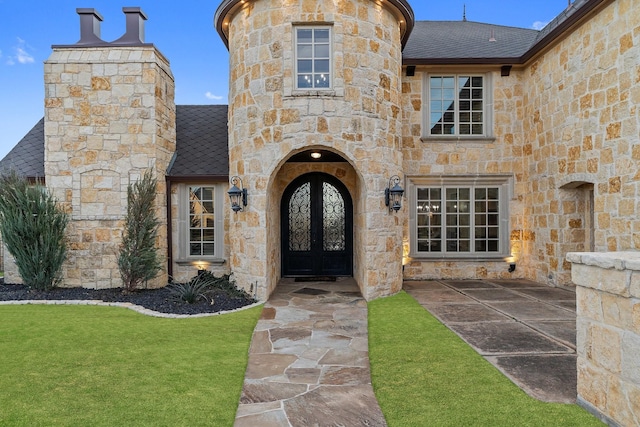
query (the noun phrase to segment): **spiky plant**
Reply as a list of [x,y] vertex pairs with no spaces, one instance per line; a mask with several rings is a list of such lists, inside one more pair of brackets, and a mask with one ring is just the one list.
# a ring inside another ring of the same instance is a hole
[[186,302],[190,304],[195,303],[201,299],[207,299],[207,292],[215,279],[207,275],[199,274],[194,277],[186,283],[173,283],[168,286],[171,293],[177,300]]
[[8,251],[13,256],[20,275],[25,285],[36,290],[47,290],[57,285],[62,279],[62,267],[67,251],[65,231],[69,218],[46,188],[38,183],[32,184],[25,178],[12,172],[0,177],[0,230]]
[[147,171],[141,179],[128,186],[128,202],[127,211],[118,260],[118,265],[125,291],[132,292],[155,277],[161,269],[161,262],[157,254],[156,241],[158,232],[159,222],[155,213],[155,204],[157,181],[151,171]]

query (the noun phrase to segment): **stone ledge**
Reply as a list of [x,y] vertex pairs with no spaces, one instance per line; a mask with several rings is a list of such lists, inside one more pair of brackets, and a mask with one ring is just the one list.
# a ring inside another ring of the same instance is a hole
[[144,315],[155,317],[180,319],[189,318],[208,317],[232,313],[256,307],[265,302],[257,302],[234,310],[230,310],[211,313],[201,313],[192,315],[164,313],[148,309],[142,306],[124,302],[104,302],[101,300],[17,300],[15,301],[0,301],[0,306],[5,305],[82,305],[105,306],[127,308]]
[[610,252],[606,253],[584,252],[571,252],[567,253],[566,258],[570,263],[593,266],[605,269],[627,270],[640,271],[640,252],[628,251],[622,252]]

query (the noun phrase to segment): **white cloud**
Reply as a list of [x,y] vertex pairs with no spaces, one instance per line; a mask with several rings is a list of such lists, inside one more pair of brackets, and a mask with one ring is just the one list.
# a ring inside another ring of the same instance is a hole
[[225,97],[216,95],[208,91],[205,93],[205,97],[211,100],[215,100],[218,101],[224,99],[224,98]]
[[542,30],[549,22],[550,21],[543,22],[545,21],[536,21],[532,24],[532,28],[536,30]]
[[29,64],[34,62],[34,58],[30,52],[29,54],[29,50],[33,50],[24,40],[17,36],[18,45],[14,47],[14,55],[8,57],[7,62],[8,65],[15,65],[16,63],[25,64]]

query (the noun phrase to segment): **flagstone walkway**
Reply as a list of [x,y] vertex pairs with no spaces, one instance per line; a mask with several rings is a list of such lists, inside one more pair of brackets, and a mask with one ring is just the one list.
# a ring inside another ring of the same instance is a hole
[[255,328],[249,353],[249,361],[234,427],[307,426],[387,426],[371,386],[368,352],[367,306],[352,278],[339,279],[334,283],[297,283],[290,279],[283,279],[264,307],[262,316]]
[[[352,278],[342,278],[335,282],[319,282],[297,283],[290,279],[283,279],[265,306],[253,334],[246,374],[234,427],[387,426],[371,384],[368,353],[367,306]],[[525,280],[432,280],[404,282],[404,289],[424,307],[529,394],[543,401],[572,403],[576,401],[575,292]]]
[[575,403],[577,394],[576,345],[576,291],[551,287],[533,281],[517,280],[455,280],[405,281],[403,288],[423,306],[531,396],[548,402]]

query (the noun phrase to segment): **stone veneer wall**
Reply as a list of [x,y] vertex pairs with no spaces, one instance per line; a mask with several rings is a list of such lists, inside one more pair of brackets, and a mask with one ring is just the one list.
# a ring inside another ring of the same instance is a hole
[[[522,127],[523,111],[523,73],[512,69],[511,76],[500,76],[500,70],[483,67],[473,69],[473,73],[485,72],[493,87],[493,139],[478,141],[460,139],[460,141],[423,139],[423,87],[426,72],[447,73],[465,72],[457,68],[449,68],[421,66],[413,76],[403,76],[402,87],[402,104],[403,114],[402,135],[403,167],[405,175],[409,177],[458,175],[474,175],[499,174],[512,175],[514,194],[509,203],[511,253],[517,256],[517,270],[512,273],[508,273],[508,265],[502,257],[494,261],[446,260],[410,258],[405,261],[404,276],[410,279],[454,278],[510,278],[523,277],[531,261],[528,255],[535,235],[524,229],[523,204],[527,184],[524,180],[523,167],[524,149]],[[405,225],[405,254],[409,252],[408,221]]]
[[[354,275],[365,297],[369,299],[397,292],[402,284],[401,268],[402,214],[392,216],[384,205],[384,190],[390,176],[401,173],[400,130],[400,78],[401,70],[400,31],[397,19],[386,7],[369,0],[340,0],[321,2],[313,0],[260,0],[249,3],[232,17],[229,28],[230,75],[229,116],[230,174],[241,176],[249,192],[249,207],[229,221],[230,266],[240,286],[258,286],[258,298],[265,299],[274,288],[280,276],[280,189],[276,182],[280,170],[290,156],[305,149],[324,148],[339,154],[354,168],[357,180],[354,203],[355,254]],[[333,86],[331,91],[294,91],[293,23],[326,24],[333,26]]]
[[[45,167],[46,183],[70,214],[72,220],[68,226],[69,252],[64,268],[64,286],[80,286],[92,288],[118,287],[122,285],[117,265],[117,254],[127,202],[127,186],[138,179],[148,169],[152,169],[158,181],[156,212],[161,224],[166,224],[165,172],[175,149],[175,123],[174,80],[167,61],[155,47],[148,45],[132,47],[57,47],[45,63]],[[157,243],[161,259],[167,259],[166,227],[160,227]],[[167,282],[166,265],[163,261],[164,270],[148,286],[164,286]]]
[[[423,132],[422,105],[423,73],[431,70],[457,72],[460,68],[419,66],[414,77],[403,77],[402,88],[404,173],[409,176],[504,173],[514,175],[514,197],[510,204],[511,251],[518,257],[516,272],[506,273],[506,264],[499,262],[453,262],[412,259],[405,267],[405,278],[427,278],[524,277],[553,285],[570,285],[570,263],[563,258],[569,251],[602,250],[613,251],[640,248],[640,221],[637,200],[640,196],[640,110],[637,106],[640,102],[640,15],[632,12],[640,8],[640,0],[620,0],[605,3],[606,7],[587,20],[521,70],[514,67],[509,77],[502,77],[497,70],[492,72],[494,107],[494,142],[436,142],[420,139]],[[487,71],[475,67],[472,72]]]
[[608,422],[612,420],[622,426],[640,426],[640,252],[613,252],[609,253],[567,253],[567,260],[572,263],[572,279],[576,286],[577,308],[577,336],[578,402]]
[[[616,251],[640,248],[640,221],[638,199],[640,195],[640,174],[638,166],[640,158],[640,45],[640,0],[616,0],[607,6],[536,60],[524,72],[524,140],[523,151],[526,155],[523,180],[527,183],[525,191],[525,229],[535,233],[535,245],[531,255],[533,262],[527,276],[538,281],[561,285],[570,284],[570,264],[565,259],[566,253],[572,251]],[[591,183],[593,188],[593,208],[589,203]],[[593,209],[593,223],[589,216]]]

